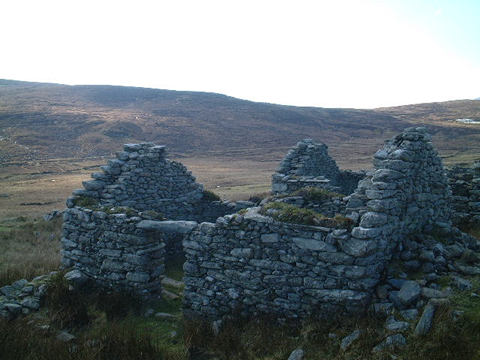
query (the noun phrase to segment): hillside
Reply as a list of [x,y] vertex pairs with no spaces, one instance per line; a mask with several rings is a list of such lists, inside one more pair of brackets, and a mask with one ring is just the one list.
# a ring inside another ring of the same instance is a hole
[[452,122],[458,117],[480,117],[480,102],[467,100],[442,103],[424,104],[373,110],[337,109],[286,106],[241,100],[220,94],[112,86],[73,86],[0,80],[0,162],[5,163],[52,158],[82,158],[111,154],[127,142],[151,141],[167,145],[172,153],[182,156],[233,156],[254,157],[264,153],[275,153],[276,157],[303,137],[310,137],[330,145],[332,153],[348,157],[352,160],[370,156],[371,152],[386,138],[412,124],[427,124],[438,139],[440,151],[446,155],[477,151],[479,146],[480,127]]

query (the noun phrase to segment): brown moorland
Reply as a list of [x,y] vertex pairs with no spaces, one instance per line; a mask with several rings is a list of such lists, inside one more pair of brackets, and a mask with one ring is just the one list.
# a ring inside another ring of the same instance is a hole
[[177,91],[115,86],[73,86],[0,80],[0,218],[40,214],[55,208],[62,208],[66,197],[76,187],[126,143],[148,141],[167,145],[170,157],[184,163],[208,189],[213,190],[225,198],[237,199],[268,190],[271,173],[289,148],[302,138],[309,137],[327,144],[331,154],[342,168],[358,169],[370,167],[372,155],[385,140],[409,126],[427,126],[434,137],[434,142],[446,164],[469,163],[480,157],[480,124],[462,124],[454,120],[461,118],[480,119],[480,100],[464,100],[367,110],[299,107],[252,102],[212,93]]

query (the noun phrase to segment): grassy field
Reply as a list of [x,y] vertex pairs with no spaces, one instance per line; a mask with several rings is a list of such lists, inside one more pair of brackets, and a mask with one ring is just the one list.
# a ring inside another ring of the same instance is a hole
[[[22,216],[34,218],[56,209],[64,209],[65,201],[74,189],[82,188],[82,180],[90,180],[90,174],[106,163],[107,158],[95,158],[83,161],[72,159],[59,159],[29,162],[22,164],[14,164],[0,168],[0,231],[5,221],[10,221]],[[222,199],[237,200],[244,200],[255,194],[270,191],[271,177],[288,148],[284,151],[278,152],[257,153],[253,152],[241,153],[234,152],[228,153],[211,153],[203,157],[188,157],[177,154],[172,154],[171,158],[181,162],[196,176],[198,182],[204,184],[205,188],[218,194]],[[371,168],[373,151],[368,153],[364,150],[355,150],[357,144],[352,141],[349,145],[341,149],[335,148],[329,150],[341,169],[351,169],[355,170]],[[445,165],[450,166],[458,163],[467,164],[478,158],[479,154],[473,151],[467,151],[447,153],[443,155]]]
[[42,220],[32,220],[24,217],[20,217],[14,220],[4,221],[0,226],[0,272],[0,287],[11,283],[17,280],[26,278],[30,280],[37,276],[45,274],[58,269],[60,262],[60,245],[61,219],[59,218],[49,222]]

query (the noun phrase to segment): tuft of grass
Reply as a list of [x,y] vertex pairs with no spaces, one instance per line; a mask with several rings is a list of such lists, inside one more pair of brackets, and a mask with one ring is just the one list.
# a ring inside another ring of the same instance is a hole
[[20,279],[31,279],[37,276],[45,274],[58,269],[60,262],[60,243],[62,218],[56,218],[51,221],[37,220],[39,221],[24,220],[9,227],[0,232],[0,275],[0,286],[6,285]]
[[152,210],[148,210],[143,212],[142,211],[142,216],[152,220],[166,220],[166,218],[164,214],[163,213]]
[[353,221],[341,215],[337,215],[333,218],[330,218],[323,215],[310,209],[300,208],[293,205],[281,202],[271,202],[262,207],[260,211],[261,214],[273,217],[275,220],[283,222],[307,225],[322,226],[334,228],[346,228],[350,229],[353,225]]
[[[372,359],[371,349],[382,340],[377,329],[383,327],[383,320],[369,317],[357,318],[339,318],[333,317],[328,320],[310,319],[303,321],[296,321],[280,322],[274,318],[267,316],[259,316],[251,319],[239,318],[233,318],[224,322],[218,335],[214,336],[211,325],[205,321],[195,320],[186,320],[184,326],[184,333],[185,345],[189,350],[191,358],[213,358],[239,360],[252,360],[256,359],[273,360],[283,360],[288,358],[290,353],[297,348],[303,348],[307,359]],[[340,352],[339,347],[341,339],[357,328],[363,329],[363,333],[347,353]],[[329,337],[333,332],[337,336],[334,338]]]
[[79,335],[77,339],[69,343],[65,343],[57,340],[53,331],[48,332],[41,330],[29,319],[19,319],[8,323],[0,317],[0,352],[2,359],[27,360],[33,359],[38,360],[63,359],[80,360],[108,360],[112,359],[125,360],[186,360],[185,351],[181,348],[170,347],[158,341],[149,328],[140,328],[138,324],[127,321],[121,322],[112,322],[99,327],[88,333]]
[[94,198],[85,196],[77,196],[74,201],[75,205],[80,207],[89,208],[96,207],[98,204],[98,200]]
[[213,192],[208,190],[204,190],[203,193],[202,200],[207,202],[216,201],[220,201],[221,199],[218,195]]
[[238,211],[238,214],[241,215],[245,215],[248,211],[248,209],[244,208],[246,209],[242,209]]
[[270,196],[271,196],[271,192],[269,191],[265,192],[257,193],[251,195],[247,200],[257,204],[259,203],[266,198]]
[[329,190],[315,187],[304,187],[293,192],[291,195],[296,196],[301,196],[307,201],[316,202],[320,202],[334,198],[340,197],[344,197],[345,195],[330,191]]
[[130,314],[135,314],[139,316],[142,305],[142,300],[139,296],[127,291],[108,290],[104,290],[99,292],[96,298],[96,308],[101,311],[105,312],[107,320],[115,320],[124,318]]
[[62,328],[68,327],[69,328],[86,326],[90,321],[87,306],[88,301],[85,295],[76,291],[70,290],[68,282],[64,277],[64,272],[59,272],[51,277],[48,283],[48,288],[45,303],[49,310],[52,322]]

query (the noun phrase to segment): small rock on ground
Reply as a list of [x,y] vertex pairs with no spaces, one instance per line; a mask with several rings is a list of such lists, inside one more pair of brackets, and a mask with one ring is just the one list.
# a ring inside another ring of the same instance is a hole
[[288,358],[288,360],[302,360],[304,356],[304,352],[303,349],[297,349],[293,351]]
[[418,322],[414,331],[414,335],[420,336],[425,335],[429,332],[432,325],[433,318],[435,313],[435,307],[431,304],[430,303],[426,305],[426,306],[419,321]]
[[373,348],[372,352],[378,352],[382,351],[386,349],[390,349],[396,347],[400,347],[406,345],[406,340],[404,336],[400,334],[396,334],[394,335],[388,336],[385,340]]
[[349,335],[342,339],[340,347],[344,351],[356,340],[358,339],[361,333],[361,331],[357,329],[357,330],[354,331]]
[[184,285],[184,283],[180,281],[175,280],[167,277],[164,277],[161,282],[163,286],[164,285],[168,285],[177,288],[182,288]]
[[409,305],[416,301],[420,296],[421,294],[421,288],[419,284],[415,281],[405,281],[397,295],[398,298],[403,305]]
[[74,340],[76,337],[73,335],[65,331],[62,331],[56,336],[57,340],[64,342],[68,342]]
[[174,320],[177,318],[173,315],[168,313],[158,312],[159,313],[155,313],[155,317],[160,319],[167,320]]
[[176,294],[167,290],[163,289],[162,290],[162,296],[168,299],[174,300],[179,298],[180,297]]

